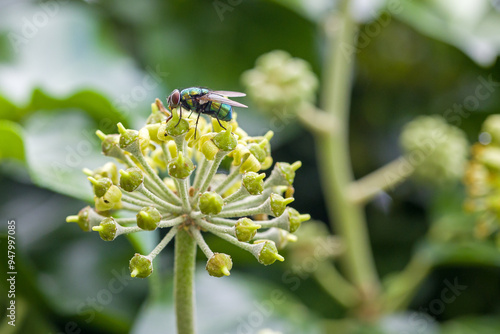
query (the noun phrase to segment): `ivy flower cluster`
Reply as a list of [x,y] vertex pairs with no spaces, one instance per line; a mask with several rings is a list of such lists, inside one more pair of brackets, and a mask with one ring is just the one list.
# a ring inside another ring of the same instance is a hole
[[478,238],[484,239],[490,237],[495,237],[498,245],[500,246],[500,169],[500,115],[492,115],[487,118],[483,124],[481,137],[483,141],[473,144],[471,151],[471,159],[468,163],[464,179],[467,191],[467,198],[464,205],[466,211],[476,213],[478,217],[476,222],[475,233]]
[[[295,171],[301,166],[300,160],[292,164],[277,162],[268,177],[262,171],[269,169],[273,163],[269,141],[273,135],[272,130],[263,136],[252,137],[239,127],[235,116],[231,122],[221,122],[225,131],[214,118],[209,122],[202,117],[195,128],[197,115],[180,117],[178,109],[168,110],[158,99],[152,105],[152,112],[143,128],[138,131],[126,128],[118,123],[118,134],[96,133],[102,141],[102,154],[116,159],[119,164],[109,163],[94,170],[84,170],[93,187],[95,206],[82,209],[77,215],[67,217],[67,221],[77,223],[83,231],[96,231],[104,241],[111,241],[124,234],[161,229],[169,229],[158,245],[148,254],[134,254],[129,265],[131,276],[144,278],[152,273],[154,259],[174,237],[178,229],[185,229],[196,242],[208,259],[206,269],[211,276],[220,277],[229,275],[232,267],[231,255],[212,251],[204,239],[204,233],[209,232],[253,254],[261,264],[268,265],[285,259],[277,252],[288,243],[297,239],[293,234],[310,216],[299,212],[288,206],[293,200]],[[228,174],[218,172],[221,165],[230,165]],[[128,217],[122,211],[132,211],[136,216]]]

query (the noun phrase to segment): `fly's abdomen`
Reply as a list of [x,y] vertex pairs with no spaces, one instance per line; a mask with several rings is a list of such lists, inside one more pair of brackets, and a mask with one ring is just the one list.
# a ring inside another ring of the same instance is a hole
[[224,121],[230,121],[232,118],[232,108],[231,106],[226,104],[222,104],[219,113],[219,119],[223,120]]

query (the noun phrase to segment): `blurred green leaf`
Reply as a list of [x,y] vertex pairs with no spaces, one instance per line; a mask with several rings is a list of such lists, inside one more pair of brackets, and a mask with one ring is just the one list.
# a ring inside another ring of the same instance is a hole
[[437,266],[444,265],[466,265],[487,266],[500,267],[500,252],[494,243],[485,241],[473,241],[455,242],[426,242],[422,244],[420,249],[431,263]]
[[421,1],[403,0],[401,9],[394,13],[402,20],[423,34],[454,46],[461,50],[479,65],[486,66],[492,65],[500,53],[500,40],[496,32],[500,29],[500,8],[495,8],[492,1],[485,0],[465,1],[431,0]]
[[445,322],[442,326],[441,330],[441,334],[496,334],[500,332],[500,319],[497,317],[464,317],[455,319]]
[[83,167],[93,169],[111,160],[102,155],[100,149],[100,141],[95,134],[95,127],[92,121],[81,112],[70,109],[63,113],[38,112],[32,115],[26,123],[25,130],[26,151],[29,171],[34,183],[57,192],[88,201],[92,199],[92,192],[88,181],[82,171]]
[[19,125],[13,122],[6,120],[0,120],[0,161],[3,159],[10,158],[18,160],[24,163],[25,159],[25,152],[23,140],[22,129]]

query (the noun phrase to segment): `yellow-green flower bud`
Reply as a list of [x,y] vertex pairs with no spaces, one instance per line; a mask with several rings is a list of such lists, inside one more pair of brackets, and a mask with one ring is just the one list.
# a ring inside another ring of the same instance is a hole
[[238,240],[244,242],[248,242],[253,239],[255,235],[257,232],[257,230],[261,228],[261,225],[257,224],[254,223],[251,219],[247,218],[240,218],[235,225],[235,234]]
[[261,164],[253,154],[250,154],[245,161],[241,164],[240,169],[240,173],[254,172],[258,172],[261,168]]
[[[249,151],[253,154],[260,163],[262,163],[264,162],[267,155],[265,150],[260,144],[252,143],[253,144],[249,144],[248,147]],[[263,141],[265,144],[266,139],[265,141]]]
[[96,226],[105,218],[97,213],[89,205],[79,211],[78,215],[74,216],[69,216],[66,218],[66,222],[71,223],[77,223],[78,225],[83,231],[88,232],[92,230],[92,227]]
[[135,277],[144,278],[150,276],[153,271],[153,266],[151,257],[146,256],[136,253],[130,261],[129,264],[129,269],[131,273],[131,277]]
[[102,200],[106,203],[113,204],[113,206],[115,206],[119,205],[121,200],[122,194],[121,190],[115,185],[111,185],[104,195],[103,194]]
[[150,137],[148,129],[144,127],[145,128],[140,129],[139,132],[138,138],[139,140],[139,144],[142,152],[145,152],[148,148],[150,144]]
[[144,180],[144,176],[142,171],[137,167],[132,167],[125,170],[119,170],[121,176],[120,179],[120,187],[128,192],[133,192],[142,184]]
[[254,172],[247,172],[249,173],[245,173],[242,179],[242,184],[251,195],[258,195],[262,193],[264,188],[264,184],[263,179],[264,179],[266,175],[264,173],[258,174]]
[[151,206],[149,207],[145,207],[140,210],[136,215],[137,221],[137,226],[144,230],[148,230],[150,231],[154,230],[158,227],[160,220],[161,222],[162,217],[158,210]]
[[177,109],[174,109],[173,113],[172,111],[172,117],[167,121],[166,128],[166,133],[172,137],[176,137],[184,135],[189,131],[189,121],[183,118],[182,118],[179,123],[179,114]]
[[276,163],[273,173],[275,169],[280,175],[282,180],[286,180],[287,181],[279,184],[282,185],[292,185],[294,181],[295,175],[295,171],[299,168],[300,168],[302,164],[300,161],[296,161],[296,162],[290,165],[291,164],[280,162],[281,163]]
[[215,253],[207,262],[206,269],[210,275],[216,277],[229,276],[232,268],[232,261],[230,256],[226,254],[222,253]]
[[296,210],[292,208],[288,208],[289,220],[289,232],[294,233],[300,226],[303,222],[307,221],[311,218],[309,214],[301,214]]
[[183,154],[179,154],[176,159],[172,160],[168,165],[168,172],[170,176],[179,179],[184,179],[190,176],[195,167],[193,163],[189,158],[184,156]]
[[265,170],[269,169],[272,165],[273,161],[273,158],[271,156],[267,156],[264,160],[264,161],[261,165],[261,170]]
[[93,185],[94,194],[98,197],[103,197],[104,195],[113,184],[112,180],[108,178],[104,177],[97,180],[96,179],[92,177],[88,177],[88,179]]
[[168,141],[166,142],[173,140],[173,137],[168,134],[167,127],[168,122],[165,122],[160,124],[157,133],[156,138],[160,141]]
[[220,150],[228,152],[233,150],[237,147],[237,142],[236,138],[232,135],[231,130],[232,132],[232,126],[228,124],[227,130],[219,133],[212,139],[214,143]]
[[215,215],[221,212],[223,207],[224,202],[222,198],[218,193],[214,192],[205,192],[200,196],[199,201],[199,208],[202,213],[208,215]]
[[258,247],[255,247],[254,254],[258,260],[261,264],[268,265],[273,264],[277,260],[284,261],[284,258],[278,254],[278,251],[274,242],[270,240],[258,240],[253,243]]
[[495,169],[500,169],[500,148],[498,147],[493,146],[489,145],[490,146],[484,146],[483,148],[482,146],[480,150],[477,150],[476,159],[487,167]]
[[233,165],[236,166],[240,165],[243,161],[244,162],[251,153],[247,146],[242,144],[237,144],[236,148],[230,153],[227,155],[233,158]]
[[139,136],[139,132],[135,130],[130,129],[126,129],[121,123],[118,123],[117,125],[119,133],[120,133],[119,144],[120,148],[125,149],[137,140],[138,140]]
[[87,176],[90,176],[98,180],[102,178],[107,178],[111,180],[113,184],[118,184],[119,180],[117,168],[115,164],[111,162],[108,162],[101,167],[97,168],[93,171],[90,170],[85,168],[83,171]]
[[103,219],[99,225],[100,226],[94,226],[91,230],[99,232],[99,234],[102,240],[107,241],[111,241],[115,239],[118,234],[118,229],[122,227],[116,222],[114,218],[111,217]]
[[159,143],[164,140],[163,139],[162,137],[160,140],[159,135],[159,131],[162,124],[163,123],[155,123],[151,124],[147,124],[145,127],[147,130],[149,134],[151,140],[157,143]]
[[299,239],[294,235],[283,229],[275,227],[271,227],[273,228],[269,228],[266,232],[261,233],[256,237],[260,238],[273,241],[275,244],[278,250],[285,248],[285,247],[288,243],[289,242],[295,242]]
[[489,136],[492,144],[496,145],[500,145],[500,115],[496,114],[487,117],[482,126],[482,131],[488,133]]
[[[152,112],[148,117],[146,121],[146,124],[149,125],[158,124],[165,120],[165,115],[159,111],[159,109],[156,103],[152,103],[151,106]],[[155,136],[151,136],[152,139],[157,137],[156,136],[155,134]],[[152,134],[150,131],[150,135]]]
[[115,134],[109,135],[104,135],[101,131],[97,131],[98,136],[100,137],[102,141],[101,148],[104,155],[122,160],[124,160],[125,154],[121,148],[119,146],[120,135]]
[[94,196],[94,202],[95,210],[99,212],[102,212],[110,210],[114,208],[116,204],[116,203],[105,202],[103,197],[100,197]]
[[270,197],[270,202],[271,210],[274,216],[277,217],[281,216],[287,207],[288,204],[294,201],[294,198],[284,198],[278,194],[271,194]]

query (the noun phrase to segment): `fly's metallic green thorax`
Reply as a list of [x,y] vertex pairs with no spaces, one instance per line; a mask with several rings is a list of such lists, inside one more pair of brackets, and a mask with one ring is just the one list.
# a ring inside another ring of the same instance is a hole
[[[189,111],[199,113],[198,117],[202,114],[208,115],[217,119],[221,127],[225,129],[219,120],[228,121],[232,121],[232,106],[242,107],[246,108],[247,106],[229,99],[228,97],[241,97],[246,95],[243,93],[228,91],[213,91],[205,88],[197,87],[191,87],[180,90],[174,90],[168,98],[169,106],[170,109],[180,107],[181,118],[182,116],[182,109]],[[198,122],[198,118],[197,120],[196,126]]]

